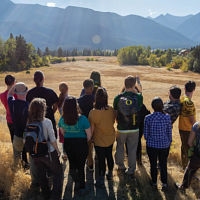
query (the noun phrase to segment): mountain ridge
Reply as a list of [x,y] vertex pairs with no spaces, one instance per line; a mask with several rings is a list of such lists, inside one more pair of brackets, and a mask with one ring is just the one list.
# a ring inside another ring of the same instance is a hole
[[[72,6],[69,6],[64,9],[44,6],[37,4],[32,5],[30,4],[15,4],[9,0],[4,0],[0,2],[0,34],[4,39],[9,37],[11,30],[15,36],[20,33],[26,38],[27,42],[32,42],[36,48],[39,47],[44,49],[47,46],[55,49],[60,46],[71,48],[75,47],[78,49],[86,47],[92,49],[112,50],[131,45],[143,45],[145,46],[150,45],[154,48],[169,48],[190,47],[197,43],[195,42],[177,32],[170,29],[152,20],[136,15],[132,15],[122,16],[115,13],[95,11],[91,9]],[[101,39],[101,42],[97,44],[93,43],[92,39],[94,35],[99,35]],[[8,6],[2,10],[2,2],[6,2]]]

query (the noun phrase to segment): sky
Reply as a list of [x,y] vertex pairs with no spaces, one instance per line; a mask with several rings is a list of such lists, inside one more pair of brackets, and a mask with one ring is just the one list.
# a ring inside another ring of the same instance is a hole
[[154,18],[161,14],[165,14],[164,15],[168,13],[177,16],[185,16],[191,14],[196,14],[200,12],[200,0],[189,0],[191,1],[185,0],[10,0],[16,3],[35,4],[39,4],[48,6],[64,8],[68,6],[76,6],[81,7],[90,8],[96,11],[109,12],[113,12],[118,14],[124,16],[132,14],[141,16],[145,17],[150,16]]

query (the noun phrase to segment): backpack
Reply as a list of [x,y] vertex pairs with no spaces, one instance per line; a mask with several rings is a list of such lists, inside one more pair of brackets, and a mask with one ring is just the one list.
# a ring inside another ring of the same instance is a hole
[[131,96],[124,96],[123,94],[119,94],[118,113],[118,119],[122,127],[126,130],[130,130],[137,129],[139,124],[138,118],[138,114],[139,110],[138,103],[137,94],[133,93],[132,92]]
[[44,137],[43,130],[42,122],[34,122],[27,125],[24,134],[24,144],[26,149],[29,153],[31,156],[36,157],[40,157],[46,155],[48,152],[48,147],[47,142]]

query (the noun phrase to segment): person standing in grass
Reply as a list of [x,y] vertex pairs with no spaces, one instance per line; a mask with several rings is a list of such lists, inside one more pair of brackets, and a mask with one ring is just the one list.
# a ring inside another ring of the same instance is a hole
[[[101,85],[101,76],[100,72],[96,71],[93,71],[90,76],[90,80],[91,78],[94,82],[94,88],[92,94],[94,97],[96,93],[98,87],[102,87],[106,92],[107,93],[106,89]],[[81,92],[80,97],[84,95],[85,93],[85,88],[83,88]]]
[[67,154],[70,166],[70,174],[72,178],[75,183],[75,190],[79,189],[80,193],[79,192],[80,196],[84,196],[88,193],[90,192],[90,188],[85,185],[85,169],[84,171],[86,159],[88,155],[88,141],[90,141],[92,135],[91,132],[90,124],[88,120],[85,116],[78,113],[77,100],[75,97],[71,96],[66,99],[64,103],[62,117],[61,117],[58,125],[59,125],[61,132],[64,136],[64,147]]
[[[10,113],[14,128],[13,150],[14,161],[15,165],[19,165],[20,158],[24,148],[23,139],[23,134],[25,130],[27,124],[28,112],[29,104],[26,100],[26,96],[28,89],[28,88],[24,83],[20,82],[18,83],[17,83],[9,90],[7,98],[8,105]],[[37,170],[31,156],[29,156],[29,160],[31,177],[31,183],[30,187],[33,188],[38,187],[38,181]],[[14,94],[17,94],[18,98],[19,99],[14,99]]]
[[54,114],[57,110],[57,104],[59,100],[56,93],[51,89],[49,88],[44,87],[44,75],[42,71],[37,70],[34,74],[34,81],[36,85],[37,86],[33,88],[28,91],[26,99],[29,103],[35,98],[42,98],[46,100],[47,109],[46,114],[46,118],[50,119],[52,123],[54,131],[55,136],[57,139],[57,134],[56,121],[54,115]]
[[171,120],[172,126],[176,120],[179,116],[181,112],[181,107],[180,100],[181,90],[180,88],[176,86],[172,86],[169,91],[169,97],[170,101],[169,99],[168,101],[164,103],[164,106],[163,111],[170,115],[171,119]]
[[115,157],[116,164],[118,165],[118,171],[119,173],[123,173],[127,170],[124,164],[124,146],[125,142],[127,142],[128,154],[128,169],[126,174],[128,178],[133,178],[133,175],[136,169],[136,153],[138,144],[139,132],[139,128],[138,115],[140,110],[143,103],[143,98],[141,94],[139,93],[135,94],[133,91],[135,90],[136,78],[133,76],[128,75],[125,79],[125,92],[122,93],[118,95],[114,98],[113,106],[115,110],[115,118],[118,124],[117,128],[118,128],[117,138],[116,139],[117,143]]
[[[77,99],[79,106],[80,109],[82,114],[83,115],[88,118],[89,113],[93,108],[94,100],[95,102],[94,95],[93,96],[92,93],[94,89],[94,81],[91,79],[86,79],[83,83],[84,88],[85,92],[85,94]],[[91,139],[88,143],[89,149],[88,157],[87,158],[88,162],[87,164],[89,171],[93,172],[94,171],[93,166],[93,150],[94,144]]]
[[155,97],[152,102],[152,107],[154,111],[153,113],[148,115],[145,117],[144,128],[144,137],[146,141],[146,144],[147,152],[150,162],[151,170],[152,186],[157,186],[157,158],[158,156],[161,171],[161,175],[162,187],[164,190],[167,186],[167,160],[169,153],[170,146],[172,141],[172,130],[171,119],[169,115],[164,113],[163,110],[163,102],[161,98],[159,97]]
[[[6,110],[6,114],[7,126],[8,126],[11,138],[11,142],[13,143],[14,134],[14,130],[13,123],[11,118],[9,109],[7,101],[7,95],[10,89],[14,86],[16,82],[15,77],[11,75],[7,75],[5,78],[5,83],[7,87],[6,91],[0,94],[0,98],[2,103],[4,106]],[[18,98],[16,94],[14,94],[14,98],[16,99]]]
[[181,109],[181,113],[179,119],[179,132],[182,144],[181,149],[181,157],[183,170],[185,170],[186,167],[188,163],[188,151],[190,147],[189,148],[188,141],[189,136],[192,126],[195,124],[196,120],[196,109],[193,102],[191,100],[196,87],[196,83],[193,81],[187,81],[185,85],[185,95],[181,98],[180,102],[182,107]]
[[[59,90],[60,92],[58,106],[58,110],[61,116],[62,116],[62,112],[65,99],[68,97],[68,85],[64,82],[62,82],[59,86]],[[64,154],[62,158],[65,160],[67,160],[67,156],[65,151],[64,148],[64,137],[61,133],[60,128],[59,130],[59,142],[63,144],[63,154]]]
[[181,190],[184,191],[188,188],[189,188],[190,184],[191,184],[192,178],[196,172],[200,167],[200,122],[196,122],[192,127],[192,129],[189,136],[188,143],[189,147],[192,148],[192,147],[194,148],[194,152],[188,164],[184,173],[184,175],[183,180],[181,184],[175,183],[175,186],[176,188]]
[[[32,158],[37,168],[39,183],[41,187],[43,195],[45,200],[60,200],[62,195],[63,177],[63,171],[62,166],[59,159],[60,154],[61,154],[58,148],[52,124],[50,120],[46,118],[45,119],[46,103],[46,99],[36,98],[30,103],[29,110],[28,124],[30,124],[36,122],[41,122],[43,130],[43,135],[45,140],[47,141],[48,151],[45,155],[42,155],[38,157],[34,157],[34,155]],[[51,191],[48,184],[48,180],[46,176],[46,167],[49,167],[53,174],[53,188]]]
[[113,176],[113,170],[114,164],[112,152],[113,146],[113,144],[115,140],[115,131],[114,127],[115,117],[115,111],[112,107],[108,105],[108,98],[106,93],[104,89],[100,88],[98,88],[96,93],[94,109],[90,111],[89,116],[89,122],[90,122],[94,140],[95,149],[99,163],[99,180],[96,181],[95,184],[98,187],[104,188],[105,186],[104,182],[106,169],[105,159],[107,160],[108,168],[109,171],[106,174],[108,180],[112,180]]

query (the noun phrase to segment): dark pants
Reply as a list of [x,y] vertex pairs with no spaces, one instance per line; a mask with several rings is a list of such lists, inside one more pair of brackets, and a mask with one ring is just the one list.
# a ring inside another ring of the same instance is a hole
[[184,176],[183,180],[182,185],[184,188],[188,188],[190,186],[191,182],[193,176],[200,167],[200,157],[199,157],[196,155],[194,153],[190,160],[187,167],[186,168],[184,175]]
[[[52,161],[50,159],[49,154],[46,155],[41,157],[35,158],[37,157],[33,157],[33,159],[38,171],[38,176],[40,187],[41,185],[42,192],[45,198],[49,197],[50,192],[51,194],[51,200],[57,200],[61,199],[62,194],[63,180],[63,169],[56,151],[55,151],[51,153]],[[48,181],[46,175],[46,167],[49,167],[53,174],[53,188],[51,193],[49,186],[48,185]]]
[[167,160],[169,153],[169,148],[163,148],[163,149],[148,147],[147,145],[147,153],[149,157],[151,168],[151,173],[152,181],[154,184],[157,183],[157,157],[158,157],[161,170],[161,180],[163,184],[167,184]]
[[56,122],[55,122],[53,123],[52,123],[55,136],[56,140],[57,138],[57,131]]
[[70,166],[70,175],[71,175],[73,180],[75,183],[79,183],[80,189],[85,189],[85,173],[84,168],[85,170],[85,165],[86,159],[88,155],[88,148],[87,139],[85,138],[65,138],[64,141],[64,146],[66,154],[67,154]]
[[184,131],[179,129],[179,132],[182,144],[181,147],[181,153],[182,167],[185,168],[186,168],[186,167],[188,164],[188,151],[190,148],[188,144],[188,140],[190,133],[190,131]]
[[9,129],[11,138],[11,142],[13,143],[14,135],[14,129],[13,124],[7,122],[7,125]]
[[109,170],[113,170],[114,164],[113,157],[112,153],[113,145],[112,145],[108,147],[103,147],[95,146],[95,149],[99,163],[99,175],[101,176],[105,176],[106,169],[105,160],[106,158],[107,160],[108,168]]

